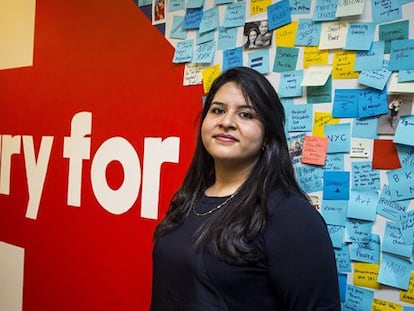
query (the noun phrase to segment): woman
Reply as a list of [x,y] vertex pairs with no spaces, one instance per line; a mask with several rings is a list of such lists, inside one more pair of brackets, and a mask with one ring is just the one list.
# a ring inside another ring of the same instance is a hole
[[256,40],[259,34],[259,30],[255,27],[251,27],[248,32],[247,35],[247,40],[244,46],[245,49],[253,49],[257,47],[256,44]]
[[272,34],[273,33],[268,30],[268,24],[267,20],[261,20],[258,27],[260,32],[256,39],[255,43],[257,47],[266,47],[271,45]]
[[202,113],[198,139],[194,156],[181,188],[176,192],[166,216],[156,229],[153,256],[153,288],[151,310],[211,311],[218,310],[238,311],[297,310],[340,310],[337,273],[333,248],[322,217],[311,205],[300,189],[295,179],[284,131],[284,110],[273,87],[263,75],[250,68],[239,67],[228,70],[215,80],[206,98]]

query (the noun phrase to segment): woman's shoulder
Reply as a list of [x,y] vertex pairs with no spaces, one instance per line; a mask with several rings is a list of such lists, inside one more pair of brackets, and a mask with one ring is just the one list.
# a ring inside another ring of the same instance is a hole
[[271,192],[269,195],[267,203],[268,215],[271,217],[276,215],[281,216],[290,216],[295,217],[300,215],[307,214],[306,215],[319,214],[315,207],[311,204],[307,198],[299,193],[292,191],[288,190],[284,190],[279,188]]

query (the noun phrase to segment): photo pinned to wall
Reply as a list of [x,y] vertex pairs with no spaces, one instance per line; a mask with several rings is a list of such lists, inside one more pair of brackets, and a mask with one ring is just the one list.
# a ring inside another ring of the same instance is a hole
[[243,32],[244,36],[244,45],[243,45],[245,49],[256,49],[270,47],[272,43],[273,33],[268,28],[268,20],[261,20],[259,21],[249,22],[245,23]]
[[293,163],[299,163],[301,159],[303,148],[305,133],[298,133],[300,134],[295,134],[288,137],[288,148],[290,157]]
[[152,0],[152,6],[153,10],[152,19],[152,23],[153,25],[163,23],[165,23],[166,15],[165,17],[166,0]]
[[400,120],[400,116],[409,115],[412,113],[413,100],[414,98],[413,96],[396,94],[388,96],[388,113],[380,116],[378,120],[378,124],[377,131],[378,134],[389,135],[394,135],[399,121]]

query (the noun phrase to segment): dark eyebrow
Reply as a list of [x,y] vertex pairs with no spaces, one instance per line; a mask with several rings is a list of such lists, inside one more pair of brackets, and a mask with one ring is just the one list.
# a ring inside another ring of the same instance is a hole
[[[237,108],[239,109],[250,109],[255,110],[253,106],[246,104],[247,105],[242,105]],[[215,105],[222,106],[226,106],[226,104],[218,101],[213,101],[215,102],[212,102],[210,106]]]

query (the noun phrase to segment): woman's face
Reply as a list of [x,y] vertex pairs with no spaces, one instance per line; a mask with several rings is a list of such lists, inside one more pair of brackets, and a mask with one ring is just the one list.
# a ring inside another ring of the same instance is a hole
[[259,26],[259,30],[261,34],[263,34],[267,32],[268,30],[268,26],[267,21],[262,21]]
[[240,88],[233,82],[226,83],[218,90],[213,99],[210,107],[202,123],[201,130],[201,135],[203,144],[209,154],[213,157],[216,164],[220,163],[226,165],[237,166],[242,169],[245,168],[252,168],[259,157],[263,145],[264,135],[264,130],[262,122],[258,119],[256,111],[251,104],[246,101]]
[[251,30],[249,33],[249,42],[254,43],[258,35],[259,34],[255,31],[257,30]]

